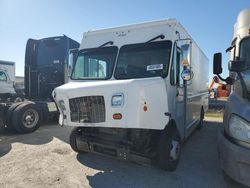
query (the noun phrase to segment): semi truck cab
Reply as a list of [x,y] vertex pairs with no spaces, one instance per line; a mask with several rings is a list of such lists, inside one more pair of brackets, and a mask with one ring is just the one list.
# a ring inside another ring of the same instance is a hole
[[230,52],[231,57],[228,66],[231,75],[228,78],[224,79],[218,75],[222,73],[221,60],[221,53],[214,54],[214,74],[216,74],[224,81],[232,85],[232,91],[226,104],[223,123],[224,125],[224,130],[219,133],[218,145],[219,157],[222,169],[233,179],[243,184],[250,186],[250,9],[247,9],[240,12],[238,16],[237,21],[234,27],[234,36],[230,47],[226,51]]
[[[29,39],[26,44],[25,57],[25,98],[23,102],[8,101],[0,104],[0,127],[3,131],[7,127],[14,130],[19,133],[30,133],[38,129],[41,123],[46,121],[52,117],[57,117],[58,111],[51,95],[54,88],[68,82],[69,61],[68,60],[69,50],[74,49],[79,47],[79,43],[64,35],[65,36],[60,36],[45,38],[37,40],[33,39]],[[15,73],[13,73],[13,77],[15,78]]]

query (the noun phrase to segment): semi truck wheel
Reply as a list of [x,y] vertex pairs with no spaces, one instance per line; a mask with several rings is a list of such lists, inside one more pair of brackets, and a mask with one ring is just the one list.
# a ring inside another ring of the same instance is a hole
[[78,153],[85,153],[85,152],[78,149],[76,141],[77,137],[80,133],[80,129],[77,127],[73,129],[72,129],[69,140],[71,148],[72,148],[72,150]]
[[176,127],[171,124],[167,127],[167,128],[162,134],[159,141],[158,145],[157,152],[156,162],[159,167],[164,170],[170,171],[174,171],[176,169],[179,162],[180,157],[181,153],[181,138],[179,133]]
[[33,132],[39,128],[41,120],[42,120],[42,113],[41,111],[36,104],[32,103],[24,103],[20,105],[16,107],[16,108],[13,112],[12,121],[12,125],[15,130],[19,133],[29,133]]
[[4,132],[5,130],[5,126],[2,118],[0,116],[0,134]]
[[11,105],[7,111],[6,116],[6,122],[7,128],[8,130],[12,130],[12,118],[13,112],[18,106],[22,104],[21,102],[17,102],[19,103],[15,103]]

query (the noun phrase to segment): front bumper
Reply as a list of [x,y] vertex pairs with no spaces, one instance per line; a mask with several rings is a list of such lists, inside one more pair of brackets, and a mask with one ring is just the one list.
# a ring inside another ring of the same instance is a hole
[[218,146],[219,158],[221,166],[221,167],[225,172],[228,175],[233,179],[238,182],[245,185],[250,186],[250,148],[248,149],[232,142],[228,139],[225,136],[223,132],[220,132],[218,138]]
[[147,157],[141,155],[137,153],[131,151],[126,145],[108,141],[106,140],[101,140],[94,138],[82,136],[77,136],[76,141],[77,148],[81,151],[98,154],[101,155],[109,157],[118,159],[124,161],[129,161],[141,164],[151,164],[151,159]]

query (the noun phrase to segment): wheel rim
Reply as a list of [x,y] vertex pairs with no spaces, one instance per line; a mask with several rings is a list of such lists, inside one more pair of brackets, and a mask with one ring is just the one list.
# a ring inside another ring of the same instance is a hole
[[179,141],[173,140],[171,142],[170,158],[171,161],[174,161],[178,159],[180,155],[180,145]]
[[37,111],[33,109],[30,109],[26,111],[25,112],[22,117],[22,122],[24,126],[28,128],[32,128],[35,127],[39,120],[39,116]]

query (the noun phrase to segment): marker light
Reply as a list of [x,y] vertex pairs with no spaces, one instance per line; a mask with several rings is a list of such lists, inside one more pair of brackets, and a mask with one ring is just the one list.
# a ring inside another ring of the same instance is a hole
[[122,118],[122,114],[120,113],[117,113],[113,114],[113,119],[117,120],[121,120]]

